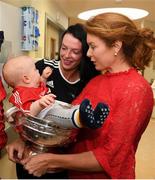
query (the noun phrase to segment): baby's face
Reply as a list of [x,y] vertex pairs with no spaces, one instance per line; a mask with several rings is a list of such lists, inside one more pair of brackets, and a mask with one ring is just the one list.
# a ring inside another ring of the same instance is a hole
[[34,64],[31,69],[29,74],[29,78],[31,78],[31,83],[32,81],[31,85],[32,83],[33,87],[38,87],[39,83],[40,85],[41,79],[41,78],[38,70],[36,69],[35,64]]

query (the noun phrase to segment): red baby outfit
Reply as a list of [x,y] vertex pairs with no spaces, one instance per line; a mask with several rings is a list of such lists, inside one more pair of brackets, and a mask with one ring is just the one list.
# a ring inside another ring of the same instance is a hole
[[136,70],[132,68],[129,71],[117,73],[105,73],[104,75],[100,75],[91,80],[83,91],[79,96],[72,104],[80,104],[84,98],[88,98],[94,107],[96,106],[98,102],[103,102],[108,104],[110,108],[110,113],[104,124],[101,128],[95,130],[87,129],[81,129],[77,130],[78,132],[77,141],[74,145],[70,151],[70,153],[79,153],[88,151],[92,151],[97,160],[102,167],[104,172],[87,172],[71,171],[69,172],[71,180],[72,178],[80,179],[97,179],[102,178],[123,179],[130,179],[135,178],[135,155],[138,143],[140,139],[142,134],[146,128],[149,122],[151,115],[153,107],[153,95],[151,87],[148,83]]
[[46,87],[44,83],[40,83],[40,86],[36,88],[32,87],[27,87],[19,86],[14,89],[12,94],[10,98],[9,99],[10,102],[17,107],[24,110],[30,110],[30,107],[32,103],[33,102],[39,99],[43,96],[48,92],[48,88]]
[[5,98],[6,97],[6,93],[2,84],[1,79],[0,77],[0,150],[4,147],[7,141],[7,136],[4,130],[5,129],[5,125],[3,117],[4,119],[4,116],[3,103],[2,102]]

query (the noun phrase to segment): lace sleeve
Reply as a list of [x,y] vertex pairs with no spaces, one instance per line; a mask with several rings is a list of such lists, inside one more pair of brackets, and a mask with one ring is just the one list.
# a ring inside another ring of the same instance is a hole
[[137,146],[142,134],[146,128],[147,125],[150,119],[153,107],[153,97],[152,92],[150,87],[144,87],[132,86],[134,87],[129,87],[123,92],[120,93],[119,98],[115,99],[116,103],[111,107],[110,112],[109,118],[104,127],[103,128],[102,134],[100,134],[100,141],[97,143],[100,144],[98,148],[94,149],[94,154],[99,162],[107,173],[113,178],[121,177],[119,173],[128,169],[126,166],[130,166],[133,168],[129,168],[129,172],[128,171],[129,176],[134,173],[135,160],[132,160],[135,158],[135,154]]

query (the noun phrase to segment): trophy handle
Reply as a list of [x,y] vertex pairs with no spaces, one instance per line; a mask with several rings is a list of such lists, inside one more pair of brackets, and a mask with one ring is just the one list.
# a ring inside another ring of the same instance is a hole
[[11,108],[7,110],[4,114],[4,120],[10,124],[17,132],[22,132],[22,126],[25,121],[26,114],[21,110],[18,108],[14,106],[14,107]]
[[5,112],[4,115],[6,119],[6,120],[13,114],[21,110],[14,106],[12,107]]

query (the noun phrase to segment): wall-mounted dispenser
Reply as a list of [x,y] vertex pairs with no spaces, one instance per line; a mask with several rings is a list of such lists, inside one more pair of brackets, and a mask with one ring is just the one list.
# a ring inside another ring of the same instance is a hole
[[25,51],[38,50],[38,38],[40,35],[38,24],[38,10],[34,9],[36,8],[30,7],[28,7],[26,6],[21,8],[22,12],[22,42],[21,47],[22,45],[22,50]]

